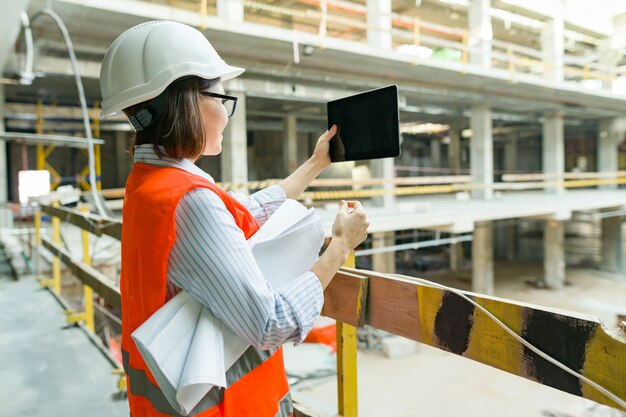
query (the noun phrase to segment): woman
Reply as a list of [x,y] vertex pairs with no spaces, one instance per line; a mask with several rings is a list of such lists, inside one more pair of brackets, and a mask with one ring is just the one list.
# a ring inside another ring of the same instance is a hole
[[103,118],[124,111],[137,132],[134,145],[134,167],[127,181],[123,218],[121,294],[123,330],[122,341],[124,365],[128,381],[130,410],[133,417],[177,415],[165,399],[129,335],[182,288],[201,302],[218,318],[251,346],[227,373],[228,388],[211,390],[190,415],[213,416],[291,416],[292,408],[280,346],[287,342],[302,342],[318,316],[323,303],[323,291],[353,248],[366,238],[368,224],[363,207],[357,202],[343,202],[333,225],[333,237],[326,251],[309,271],[279,290],[274,290],[260,272],[246,241],[286,198],[297,198],[329,163],[328,143],[336,131],[334,127],[320,136],[311,158],[280,183],[247,197],[239,194],[229,194],[216,186],[212,178],[192,163],[202,155],[218,155],[221,151],[222,133],[235,108],[236,98],[224,94],[222,82],[241,74],[245,70],[227,65],[200,32],[188,26],[172,22],[149,22],[127,30],[112,44],[105,57],[101,71],[101,87],[103,98]]

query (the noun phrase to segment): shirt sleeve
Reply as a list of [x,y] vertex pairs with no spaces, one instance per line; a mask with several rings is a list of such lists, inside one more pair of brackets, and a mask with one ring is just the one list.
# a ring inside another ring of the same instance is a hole
[[272,349],[290,341],[301,343],[309,332],[320,313],[323,303],[323,289],[315,274],[309,271],[294,279],[291,283],[275,290],[263,276],[241,231],[219,197],[210,190],[198,189],[187,193],[181,200],[176,211],[176,241],[170,253],[168,269],[168,279],[198,300],[237,334],[257,349]]
[[286,195],[282,187],[278,185],[274,185],[247,196],[241,193],[235,192],[229,192],[229,194],[250,211],[260,225],[264,224],[267,220],[286,199]]

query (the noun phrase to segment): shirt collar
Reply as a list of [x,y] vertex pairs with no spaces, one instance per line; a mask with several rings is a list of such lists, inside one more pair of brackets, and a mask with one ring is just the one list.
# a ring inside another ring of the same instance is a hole
[[[143,144],[135,147],[134,154],[134,163],[138,162],[161,166],[166,166],[178,168],[199,176],[208,180],[213,183],[215,183],[213,177],[194,164],[191,160],[183,158],[179,159],[166,156],[160,157],[157,155],[152,144]],[[165,151],[163,147],[160,148]]]

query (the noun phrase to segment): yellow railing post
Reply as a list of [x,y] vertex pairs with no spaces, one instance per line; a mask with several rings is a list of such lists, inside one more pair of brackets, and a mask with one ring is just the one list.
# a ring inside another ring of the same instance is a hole
[[[43,279],[42,276],[39,280],[40,285],[44,287],[51,287],[53,292],[59,296],[61,292],[61,272],[60,259],[54,255],[52,265],[52,279]],[[53,241],[58,244],[61,243],[60,226],[60,218],[54,216],[52,217],[53,237]],[[37,224],[41,222],[41,214],[39,214],[39,218],[35,216],[35,226],[37,229],[36,234],[36,238],[39,246],[41,243],[41,238],[38,231],[39,229]],[[58,208],[59,202],[55,201],[51,205]]]
[[[83,321],[88,329],[93,333],[95,333],[94,315],[93,296],[93,289],[87,285],[83,285],[84,301],[84,311],[79,313],[74,313],[69,310],[65,312],[68,314],[67,319],[68,323],[74,323],[79,321]],[[89,250],[89,232],[83,229],[81,232],[82,237],[83,255],[83,263],[90,266],[91,262]],[[82,207],[81,212],[88,212],[88,207]]]
[[36,253],[35,258],[35,269],[36,279],[41,279],[40,275],[41,275],[40,265],[41,237],[41,212],[39,204],[36,209],[34,217],[35,239],[35,249]]
[[[357,340],[356,327],[338,321],[336,324],[337,360],[338,407],[338,414],[344,417],[358,417],[357,376]],[[351,252],[344,266],[355,268],[355,263],[354,252]]]
[[[61,269],[60,260],[56,255],[53,259],[53,280],[52,287],[54,292],[59,296],[61,292]],[[60,218],[53,215],[52,219],[53,235],[53,239],[54,243],[59,244],[61,243],[60,224]],[[53,207],[58,207],[60,202],[53,202]]]
[[[102,190],[101,171],[101,150],[100,145],[94,145],[94,151],[96,183],[96,190]],[[101,133],[100,130],[100,119],[97,115],[94,120],[94,133],[96,138],[100,138]],[[100,109],[100,103],[96,102],[94,107],[96,111]]]
[[[90,329],[92,333],[95,333],[94,315],[93,296],[93,291],[91,287],[84,285],[84,309],[85,325]],[[86,230],[82,230],[83,257],[83,261],[86,265],[91,266],[91,262],[89,250],[89,232]],[[88,208],[84,207],[80,210],[83,212],[88,212]]]

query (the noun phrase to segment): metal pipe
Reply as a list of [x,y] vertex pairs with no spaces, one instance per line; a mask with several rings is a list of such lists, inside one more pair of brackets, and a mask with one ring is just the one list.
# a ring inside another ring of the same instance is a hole
[[32,51],[32,35],[31,26],[34,21],[42,16],[47,15],[53,19],[59,28],[63,36],[67,48],[75,78],[79,98],[82,112],[84,129],[88,144],[89,171],[89,181],[94,202],[97,209],[100,215],[108,219],[106,212],[97,191],[97,186],[94,149],[94,146],[84,90],[72,41],[65,25],[60,17],[52,9],[45,8],[40,11],[35,13],[30,20],[22,14],[22,21],[24,26],[27,39],[27,48],[30,45],[31,54],[27,53],[27,65],[25,75],[29,76],[28,70],[32,75],[32,69],[34,57]]
[[452,244],[474,240],[472,235],[464,235],[450,238],[437,239],[426,241],[395,245],[378,248],[367,249],[354,252],[356,257],[369,255],[379,253],[393,252],[412,249],[421,249],[419,248],[438,246],[448,244]]

